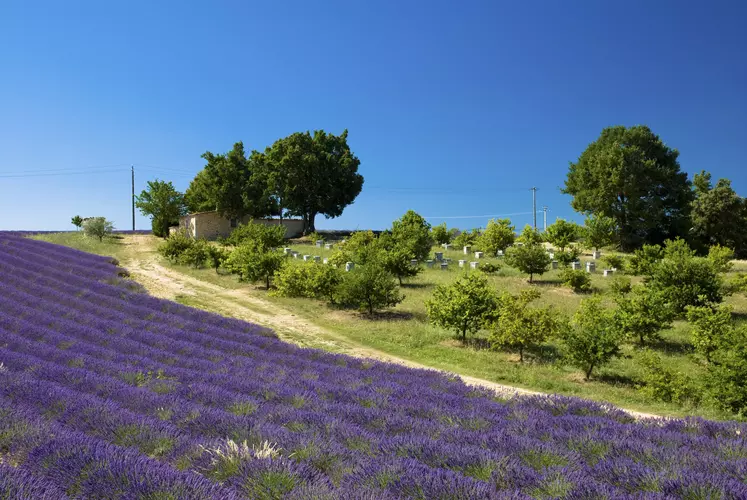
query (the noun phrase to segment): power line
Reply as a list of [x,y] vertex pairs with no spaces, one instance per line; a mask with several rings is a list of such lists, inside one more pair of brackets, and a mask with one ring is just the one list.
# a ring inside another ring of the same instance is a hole
[[37,177],[65,176],[68,175],[89,175],[127,171],[127,168],[118,168],[120,169],[99,170],[85,171],[63,172],[36,173],[14,174],[7,175],[3,174],[0,174],[0,178],[14,178]]
[[68,167],[60,168],[30,169],[24,169],[13,171],[0,172],[0,175],[9,174],[7,175],[23,174],[46,173],[73,171],[108,169],[127,166],[127,164],[122,163],[120,164],[89,166]]
[[534,212],[523,212],[519,213],[510,213],[490,215],[461,216],[429,216],[423,217],[426,219],[460,219],[483,218],[489,218],[504,217],[524,215],[532,215]]

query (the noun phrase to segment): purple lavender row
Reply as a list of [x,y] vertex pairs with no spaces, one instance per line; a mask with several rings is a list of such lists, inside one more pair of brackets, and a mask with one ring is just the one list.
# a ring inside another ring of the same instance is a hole
[[99,278],[108,274],[116,274],[117,270],[113,259],[99,257],[95,259],[88,258],[84,260],[69,255],[65,252],[56,251],[50,252],[39,248],[31,242],[22,240],[0,245],[0,254],[4,260],[12,256],[32,259],[41,266],[65,270],[67,272],[81,276],[87,276]]
[[[434,456],[442,456],[441,460],[446,460],[442,457],[450,457],[453,461],[453,457],[457,457],[460,455],[457,450],[451,450],[447,453],[442,452],[439,454],[434,454]],[[538,447],[536,442],[532,442],[527,449],[531,449],[535,450],[539,448]],[[428,443],[421,443],[421,446],[423,446]],[[538,417],[542,417],[544,415],[538,415]],[[423,454],[422,449],[419,453]]]
[[18,402],[10,403],[0,397],[0,435],[5,436],[12,463],[20,456],[21,463],[12,466],[0,464],[0,498],[57,499],[74,498],[111,498],[118,491],[124,494],[121,498],[144,498],[237,499],[242,497],[230,489],[216,484],[194,473],[179,471],[168,465],[146,457],[136,452],[40,419]]
[[0,245],[8,249],[22,249],[26,252],[49,257],[59,260],[79,265],[94,266],[111,267],[111,263],[114,259],[111,257],[95,255],[72,248],[42,241],[37,241],[26,238],[7,238],[0,234]]
[[[96,310],[97,306],[90,306],[81,307],[79,301],[62,296],[58,300],[63,301],[69,300],[69,304],[65,304],[64,308],[61,308],[57,313],[69,315],[72,308],[77,306],[81,309],[88,311],[94,310],[95,314],[84,322],[89,325],[98,322],[102,328],[111,329],[113,326],[105,324],[100,316],[109,315],[108,320],[120,323],[124,322],[126,318],[119,312],[115,312],[110,309],[104,308],[100,311]],[[206,337],[202,334],[198,334],[193,332],[188,332],[178,329],[167,328],[158,330],[160,335],[168,335],[171,339],[188,338],[192,341],[196,342],[200,342]],[[268,345],[268,340],[264,338],[252,338],[251,341],[260,343],[260,347],[265,347],[271,345],[274,347],[281,347],[286,352],[292,353],[298,358],[306,360],[308,356],[302,357],[303,352],[296,349],[287,349],[287,344],[272,342]],[[249,347],[244,347],[239,344],[228,344],[223,346],[224,352],[242,353],[244,355],[251,355],[251,353],[245,350]],[[153,323],[142,321],[134,324],[130,321],[130,326],[153,329]],[[34,305],[38,307],[42,307],[42,303],[36,302],[32,303],[30,299],[32,295],[30,293],[27,301],[22,297],[15,299],[19,302],[26,302]],[[38,289],[33,294],[34,297],[43,297],[49,293],[42,289]],[[211,340],[209,344],[211,348],[220,347],[215,340]],[[17,296],[21,293],[12,289],[6,294],[10,295],[14,294]],[[457,388],[462,384],[448,384],[453,388]],[[203,343],[200,348],[206,347]],[[443,376],[438,377],[443,381]],[[27,287],[32,286],[26,283]],[[372,373],[377,372],[374,369]]]

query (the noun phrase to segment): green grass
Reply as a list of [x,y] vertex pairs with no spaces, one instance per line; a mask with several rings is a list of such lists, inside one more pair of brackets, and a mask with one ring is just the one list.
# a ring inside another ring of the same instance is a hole
[[[561,362],[560,357],[562,346],[559,342],[552,342],[529,352],[525,363],[519,363],[517,354],[490,350],[485,347],[488,332],[479,332],[466,347],[457,341],[454,334],[431,325],[427,321],[424,303],[431,295],[436,285],[449,283],[463,272],[457,265],[458,259],[476,260],[454,250],[443,253],[453,261],[448,270],[426,269],[418,276],[405,282],[403,289],[405,300],[393,310],[373,316],[331,308],[316,300],[292,298],[272,297],[259,287],[239,283],[234,276],[217,274],[211,269],[198,270],[170,264],[162,259],[161,264],[195,278],[229,289],[240,288],[246,292],[282,306],[303,319],[315,323],[356,344],[372,348],[416,362],[466,375],[528,389],[610,402],[629,409],[672,416],[698,415],[710,418],[728,418],[733,417],[708,407],[684,408],[674,404],[650,401],[635,388],[641,379],[642,370],[638,360],[641,351],[633,345],[625,344],[622,356],[599,370],[593,380],[585,382],[580,371]],[[536,279],[533,285],[527,283],[528,277],[505,265],[499,272],[488,277],[497,290],[515,293],[531,285],[544,291],[537,304],[550,305],[561,314],[572,315],[587,295],[574,293],[560,284],[559,271],[551,271]],[[671,330],[663,332],[663,341],[655,346],[665,365],[700,380],[705,371],[690,354],[688,325],[680,320]],[[137,249],[117,241],[98,243],[74,234],[44,235],[37,238],[116,257],[126,266],[126,259],[139,252],[153,252],[152,247]],[[335,251],[295,242],[289,246],[301,254],[329,257]],[[306,345],[340,352],[340,344],[333,342],[312,342],[279,332],[283,338]],[[609,279],[602,276],[603,263],[598,262],[598,271],[591,277],[595,293],[608,293]],[[220,308],[201,299],[181,295],[177,300],[188,305],[220,313]],[[727,298],[738,315],[747,315],[747,298],[743,294]],[[747,271],[747,262],[737,262],[734,271]],[[501,264],[502,258],[481,260]],[[581,261],[591,260],[590,255],[583,255]]]

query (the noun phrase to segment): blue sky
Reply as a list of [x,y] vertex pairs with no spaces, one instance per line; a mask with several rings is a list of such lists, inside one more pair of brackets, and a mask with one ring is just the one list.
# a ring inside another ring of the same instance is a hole
[[[72,229],[69,217],[103,215],[125,230],[130,227],[130,165],[135,164],[138,194],[150,178],[167,179],[183,190],[202,165],[203,151],[225,152],[239,139],[249,148],[260,149],[295,131],[322,129],[335,133],[349,128],[349,143],[360,159],[365,182],[361,195],[338,219],[317,218],[318,228],[383,228],[410,208],[438,223],[441,217],[510,214],[519,228],[531,220],[531,186],[538,187],[538,206],[549,205],[549,217],[579,218],[560,191],[569,165],[605,126],[646,124],[680,152],[681,167],[691,175],[702,169],[732,180],[738,193],[747,195],[747,2],[691,2],[669,1],[598,2],[593,0],[506,2],[490,1],[154,2],[53,2],[5,0],[0,9],[0,229]],[[450,226],[483,227],[487,218],[448,219]],[[138,213],[137,228],[150,228],[150,222]]]

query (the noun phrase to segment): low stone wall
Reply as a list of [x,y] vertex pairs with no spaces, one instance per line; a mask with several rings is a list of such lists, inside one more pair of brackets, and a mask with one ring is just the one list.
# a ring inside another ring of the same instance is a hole
[[[231,227],[231,221],[215,212],[206,212],[187,215],[180,218],[179,228],[185,231],[190,236],[194,238],[203,238],[211,240],[220,237],[227,237],[234,228]],[[303,220],[297,219],[252,219],[248,216],[237,220],[237,224],[245,224],[250,221],[265,225],[283,225],[286,229],[285,238],[292,238],[300,236],[303,230]]]

